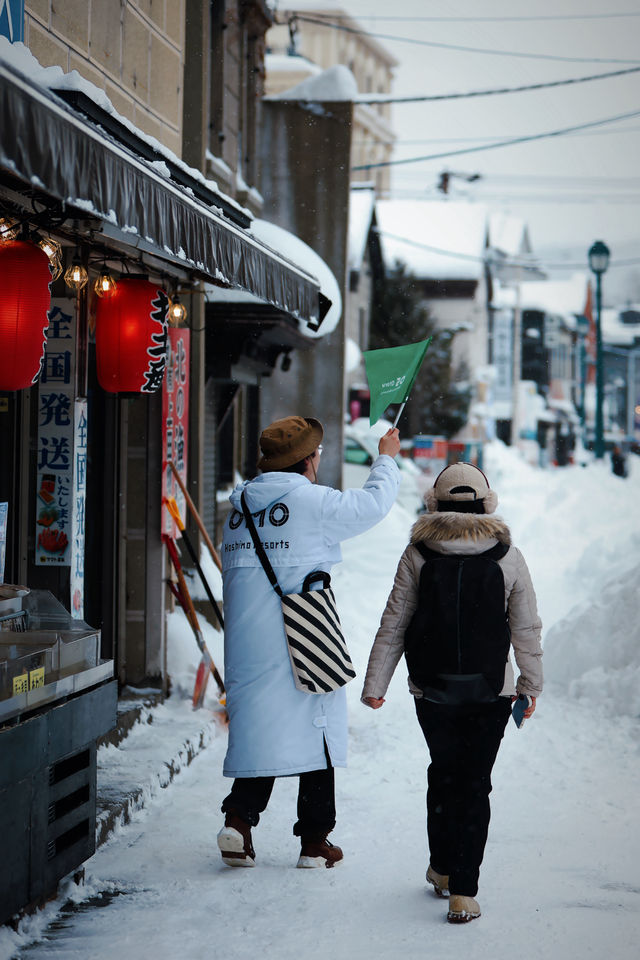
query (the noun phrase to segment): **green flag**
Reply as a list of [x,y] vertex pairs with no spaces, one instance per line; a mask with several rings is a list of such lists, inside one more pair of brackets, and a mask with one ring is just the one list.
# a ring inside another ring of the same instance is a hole
[[363,352],[366,373],[370,391],[370,425],[376,424],[391,403],[406,403],[432,338],[427,339],[421,342]]

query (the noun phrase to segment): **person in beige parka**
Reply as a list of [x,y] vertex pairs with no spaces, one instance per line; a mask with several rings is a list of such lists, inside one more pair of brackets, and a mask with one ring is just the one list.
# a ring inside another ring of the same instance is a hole
[[394,581],[369,658],[362,696],[363,703],[376,710],[382,706],[392,675],[405,650],[405,634],[418,605],[420,574],[425,561],[417,545],[421,543],[431,550],[444,555],[476,556],[501,543],[508,548],[498,562],[504,578],[505,606],[511,635],[510,641],[519,673],[516,682],[510,656],[505,660],[503,690],[490,702],[453,703],[435,702],[409,679],[409,690],[414,697],[418,719],[432,758],[428,769],[427,826],[430,856],[427,878],[439,896],[449,896],[448,920],[456,924],[480,917],[480,908],[476,900],[479,873],[487,837],[490,815],[491,773],[510,713],[512,701],[520,694],[530,697],[525,717],[532,716],[542,685],[541,623],[537,610],[536,597],[527,565],[520,551],[512,544],[509,528],[501,518],[492,516],[498,501],[483,472],[470,463],[451,464],[441,472],[425,499],[429,512],[419,517],[411,532],[410,543],[401,556]]

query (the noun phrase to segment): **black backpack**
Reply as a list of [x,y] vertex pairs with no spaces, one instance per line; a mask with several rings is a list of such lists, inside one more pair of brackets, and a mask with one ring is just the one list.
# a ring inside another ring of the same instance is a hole
[[505,606],[505,587],[503,573],[498,561],[507,553],[509,546],[501,543],[478,555],[438,554],[423,543],[415,543],[425,560],[420,576],[418,605],[405,634],[405,655],[411,681],[422,690],[425,699],[441,703],[456,704],[496,701],[504,684],[504,674],[510,646],[510,631]]

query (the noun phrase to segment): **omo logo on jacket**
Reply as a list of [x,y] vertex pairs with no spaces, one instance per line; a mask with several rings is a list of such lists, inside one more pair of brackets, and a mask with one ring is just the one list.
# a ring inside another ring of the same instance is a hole
[[[251,514],[258,529],[264,527],[267,520],[271,526],[280,527],[287,523],[290,513],[288,507],[283,502],[277,502],[270,507],[268,514],[266,508],[256,513]],[[234,509],[230,516],[229,523],[230,529],[234,530],[238,529],[244,521],[243,513]]]

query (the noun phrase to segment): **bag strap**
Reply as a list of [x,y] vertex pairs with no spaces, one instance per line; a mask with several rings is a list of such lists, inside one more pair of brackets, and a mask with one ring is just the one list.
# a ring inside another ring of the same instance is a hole
[[241,504],[246,523],[252,539],[257,555],[274,590],[280,598],[283,594],[272,566],[269,561],[262,543],[259,538],[257,531],[250,512],[247,505],[244,490],[241,495]]
[[499,542],[492,547],[478,554],[446,554],[432,550],[422,541],[417,541],[414,545],[425,559],[439,559],[449,557],[453,557],[459,559],[468,559],[476,557],[482,557],[493,560],[498,560],[505,556],[511,545]]

